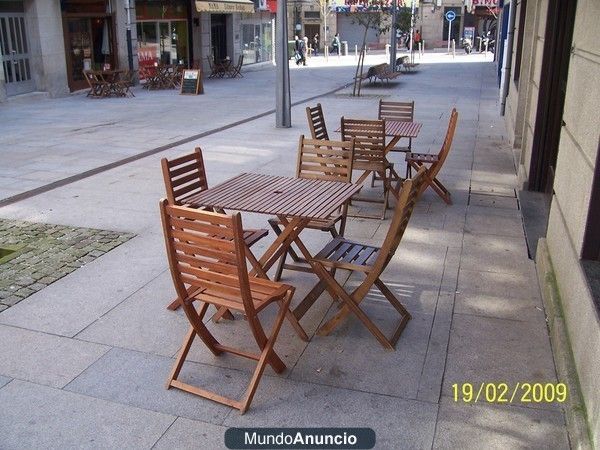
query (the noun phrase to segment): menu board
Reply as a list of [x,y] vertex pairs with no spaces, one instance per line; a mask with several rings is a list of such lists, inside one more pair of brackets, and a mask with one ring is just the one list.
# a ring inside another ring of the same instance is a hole
[[200,70],[184,70],[182,77],[181,90],[180,94],[185,95],[196,95],[204,93],[203,88],[202,79],[202,75]]

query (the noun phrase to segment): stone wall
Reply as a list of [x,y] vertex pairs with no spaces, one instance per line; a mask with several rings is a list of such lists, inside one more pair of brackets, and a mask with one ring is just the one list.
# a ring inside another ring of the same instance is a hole
[[563,118],[565,124],[562,129],[554,185],[554,192],[547,235],[548,246],[553,264],[562,300],[565,318],[579,378],[586,405],[589,425],[595,445],[600,445],[600,345],[600,321],[580,261],[598,149],[600,124],[598,109],[600,102],[600,85],[597,81],[600,73],[600,31],[598,27],[600,20],[600,3],[596,0],[578,0],[576,17]]

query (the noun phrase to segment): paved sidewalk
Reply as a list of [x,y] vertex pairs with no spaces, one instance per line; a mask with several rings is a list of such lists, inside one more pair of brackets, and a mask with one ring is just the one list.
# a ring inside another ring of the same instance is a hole
[[[406,235],[383,278],[413,315],[394,352],[384,351],[360,323],[351,319],[327,338],[313,335],[320,323],[332,313],[331,298],[324,294],[301,322],[312,338],[310,344],[300,341],[286,322],[275,348],[289,369],[280,376],[267,369],[251,408],[245,415],[180,391],[164,389],[164,382],[187,327],[183,313],[164,309],[175,296],[167,266],[157,204],[164,194],[159,160],[202,146],[211,186],[243,171],[293,175],[298,135],[308,132],[302,104],[293,108],[293,128],[275,129],[272,114],[0,208],[0,217],[137,234],[131,240],[0,313],[0,448],[222,448],[225,428],[235,426],[368,426],[377,433],[377,448],[569,448],[561,405],[524,403],[498,404],[454,402],[453,384],[492,382],[557,382],[556,374],[533,263],[528,257],[515,190],[515,171],[497,106],[497,92],[493,64],[463,56],[427,55],[418,73],[402,76],[397,84],[364,88],[362,99],[350,98],[348,88],[320,97],[330,130],[335,130],[340,116],[376,118],[378,98],[416,100],[416,120],[424,124],[414,150],[438,152],[452,106],[460,112],[454,145],[440,177],[452,193],[454,204],[448,207],[433,192],[426,192],[417,206]],[[219,80],[207,84],[207,95],[195,99],[171,93],[141,93],[136,99],[95,101],[78,96],[31,105],[11,105],[0,109],[3,130],[0,151],[2,177],[15,179],[2,188],[4,197],[131,155],[272,109],[272,71],[250,73],[242,80]],[[246,385],[250,364],[228,357],[215,357],[198,344],[184,370],[186,379],[236,395]],[[353,67],[341,65],[293,69],[294,101],[332,91],[351,78]],[[345,235],[368,243],[381,244],[390,222],[351,218]],[[241,321],[211,325],[216,335],[240,343],[248,342],[248,331]],[[285,281],[297,286],[296,300],[301,298],[316,280],[311,274],[285,272]],[[373,294],[365,304],[367,311],[386,324],[387,308]],[[323,233],[306,233],[306,243],[315,250],[327,240]],[[265,226],[265,216],[243,214],[245,227]],[[34,181],[22,176],[24,169],[46,173]],[[258,254],[269,244],[263,240],[255,247]],[[33,168],[22,151],[34,156]],[[369,62],[383,62],[383,57],[371,56]],[[63,134],[48,137],[56,128]],[[405,168],[398,155],[398,170]]]

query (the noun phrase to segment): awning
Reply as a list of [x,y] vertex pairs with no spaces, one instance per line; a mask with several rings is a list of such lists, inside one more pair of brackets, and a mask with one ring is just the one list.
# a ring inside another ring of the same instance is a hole
[[216,1],[200,0],[195,2],[197,12],[227,13],[255,13],[255,6],[253,2],[249,0],[222,0]]

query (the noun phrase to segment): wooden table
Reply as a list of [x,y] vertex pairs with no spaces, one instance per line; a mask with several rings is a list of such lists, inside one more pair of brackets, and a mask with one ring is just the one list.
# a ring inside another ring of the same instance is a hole
[[[259,174],[244,173],[214,187],[200,193],[185,200],[193,207],[208,207],[216,209],[235,210],[277,216],[284,228],[281,233],[269,247],[254,266],[251,275],[267,278],[266,273],[294,241],[307,261],[313,257],[298,236],[312,219],[325,219],[334,213],[347,201],[360,190],[361,186],[350,183],[285,177]],[[300,304],[293,312],[300,319],[316,299],[311,296]]]

